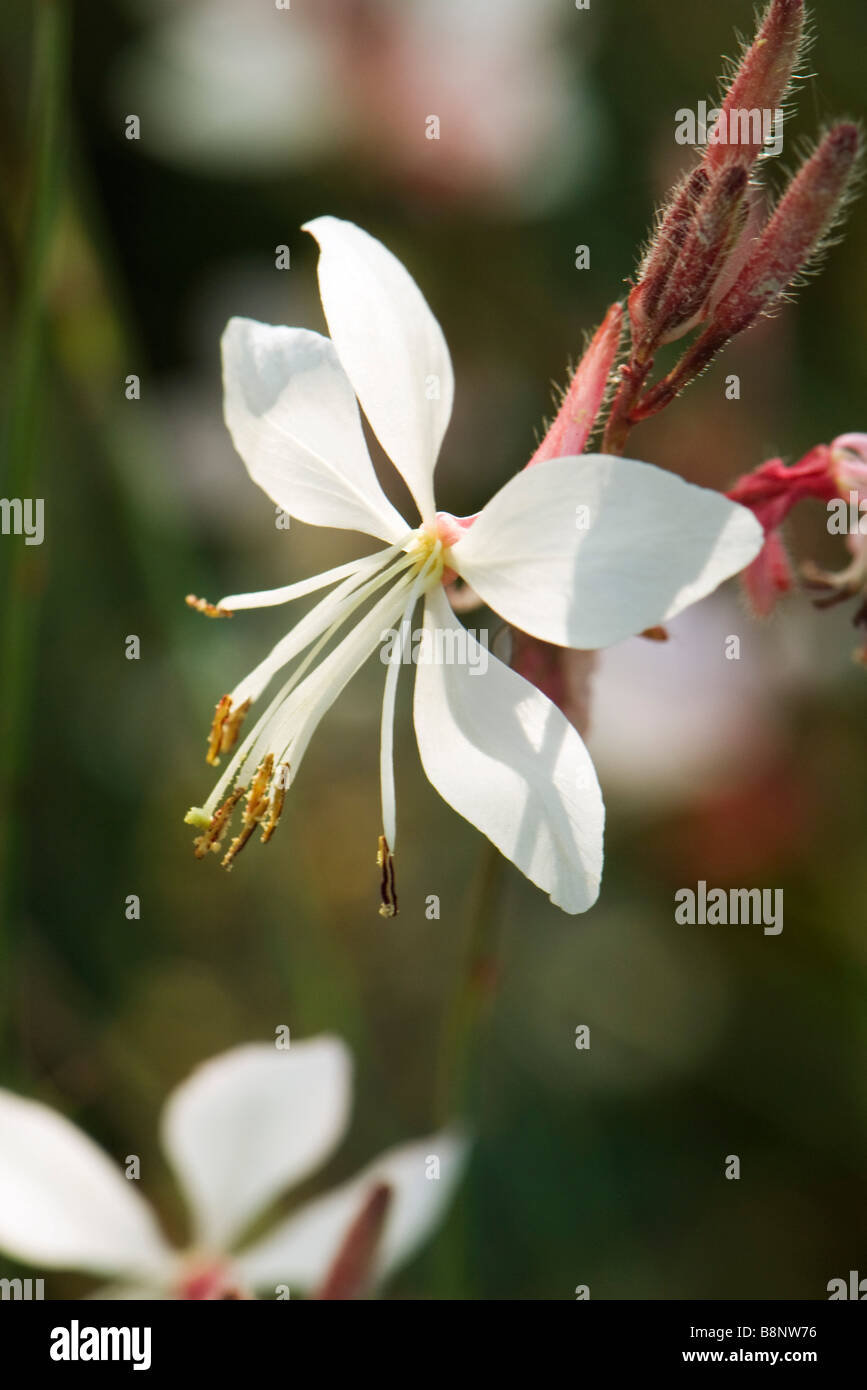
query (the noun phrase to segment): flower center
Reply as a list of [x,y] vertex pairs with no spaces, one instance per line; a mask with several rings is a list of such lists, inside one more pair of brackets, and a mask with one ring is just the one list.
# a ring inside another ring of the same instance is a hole
[[450,548],[460,539],[464,529],[459,521],[449,513],[438,512],[432,522],[425,523],[414,532],[406,549],[407,554],[414,556],[413,575],[418,575],[432,558],[434,560],[426,577],[422,592],[426,592],[440,584],[451,584],[457,576],[455,570],[448,564]]
[[240,1285],[227,1262],[219,1257],[194,1256],[188,1259],[173,1290],[175,1299],[186,1301],[206,1301],[247,1300],[253,1296]]
[[445,567],[443,556],[445,546],[437,522],[424,524],[413,533],[406,547],[406,553],[413,559],[409,577],[414,579],[426,571],[423,584],[423,593],[441,583]]

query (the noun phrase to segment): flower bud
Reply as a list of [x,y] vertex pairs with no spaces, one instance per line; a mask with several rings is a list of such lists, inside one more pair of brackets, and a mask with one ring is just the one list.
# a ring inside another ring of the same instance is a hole
[[581,454],[591,433],[603,400],[620,341],[623,319],[622,305],[616,302],[610,308],[590,343],[573,375],[556,416],[541,443],[526,466],[528,467],[547,459]]
[[771,0],[754,42],[745,52],[725,97],[717,123],[721,131],[727,132],[727,140],[715,143],[712,131],[703,165],[711,172],[735,164],[749,171],[762,149],[762,144],[747,140],[731,140],[732,125],[737,123],[738,132],[743,133],[746,118],[753,112],[776,112],[783,100],[796,66],[803,39],[804,15],[804,0]]
[[667,209],[659,217],[657,227],[643,262],[637,283],[629,295],[628,307],[634,343],[656,340],[658,319],[658,306],[689,229],[697,205],[709,187],[710,180],[706,171],[699,165],[678,187]]
[[803,271],[833,224],[842,204],[859,151],[859,130],[854,124],[844,123],[832,129],[793,179],[734,283],[715,308],[711,326],[713,331],[731,337],[747,328],[761,315],[774,307],[799,273]]
[[392,1207],[393,1189],[383,1181],[373,1185],[360,1210],[347,1230],[325,1278],[315,1297],[322,1301],[345,1301],[358,1297],[367,1287],[380,1243],[386,1219]]
[[723,169],[710,184],[694,211],[680,254],[675,259],[667,286],[660,300],[656,320],[656,336],[661,343],[673,341],[682,336],[702,318],[714,286],[743,227],[747,210],[744,199],[748,178],[747,169],[736,167]]

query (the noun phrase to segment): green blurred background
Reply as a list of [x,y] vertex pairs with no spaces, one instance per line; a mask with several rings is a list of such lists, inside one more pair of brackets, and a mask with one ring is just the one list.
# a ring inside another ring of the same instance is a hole
[[[320,1183],[347,1175],[384,1147],[432,1129],[442,1021],[459,982],[485,843],[440,801],[419,770],[404,682],[396,736],[402,913],[394,922],[377,916],[379,664],[370,663],[319,730],[271,847],[250,847],[230,876],[193,858],[183,815],[212,785],[202,754],[214,703],[284,632],[289,610],[267,610],[213,625],[184,607],[183,597],[280,585],[358,554],[358,538],[304,527],[275,530],[272,504],[250,483],[222,425],[217,339],[232,313],[321,329],[313,243],[298,228],[325,211],[360,222],[405,260],[442,323],[456,366],[457,400],[437,479],[440,506],[469,514],[529,458],[556,382],[630,274],[655,206],[689,154],[673,142],[675,111],[710,96],[736,29],[750,30],[750,0],[621,0],[608,4],[318,0],[195,3],[41,2],[3,7],[0,157],[6,197],[2,229],[3,495],[46,498],[46,542],[35,548],[3,538],[3,1081],[70,1114],[116,1156],[142,1154],[144,1187],[179,1240],[184,1220],[154,1137],[164,1094],[198,1062],[241,1041],[336,1030],[354,1047],[358,1078],[352,1132]],[[824,1298],[827,1282],[867,1260],[864,1182],[867,675],[851,663],[850,613],[815,614],[801,596],[765,625],[751,621],[734,592],[697,610],[664,649],[631,643],[602,662],[592,738],[609,813],[602,900],[585,918],[566,918],[506,865],[497,902],[498,959],[464,1101],[476,1140],[471,1167],[446,1225],[387,1293],[408,1298],[567,1299],[584,1283],[595,1299]],[[784,313],[736,346],[671,410],[633,435],[631,453],[720,488],[775,453],[790,459],[864,422],[867,205],[859,202],[824,271]],[[824,120],[862,111],[867,9],[860,0],[825,0],[774,186]],[[672,894],[702,878],[712,885],[783,887],[785,928],[677,926]],[[819,511],[795,519],[792,549],[836,566],[844,560]],[[51,1276],[49,1297],[75,1295],[91,1286],[73,1275]],[[739,669],[720,657],[727,633],[742,637]],[[724,1179],[725,1156],[741,1156],[741,1181]],[[590,245],[591,270],[574,269],[575,245]],[[738,372],[742,399],[726,401],[722,382]],[[141,920],[125,919],[126,895],[141,896]],[[141,400],[124,399],[128,374],[141,376]],[[577,1025],[591,1026],[590,1051],[574,1049]],[[423,138],[430,113],[441,116],[441,140]],[[123,137],[128,114],[141,117],[141,140]],[[141,637],[141,660],[125,660],[127,635]],[[440,920],[425,919],[426,895],[440,895]],[[278,245],[290,246],[291,270],[274,268]]]

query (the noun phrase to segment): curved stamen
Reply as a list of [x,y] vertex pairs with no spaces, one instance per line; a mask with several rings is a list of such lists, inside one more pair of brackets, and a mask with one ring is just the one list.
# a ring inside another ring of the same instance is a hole
[[414,580],[400,619],[397,644],[388,665],[385,681],[381,723],[380,771],[383,830],[389,852],[393,855],[396,844],[396,809],[393,758],[393,740],[397,685],[412,614],[420,596],[438,563],[441,565],[442,543],[437,539],[426,562]]

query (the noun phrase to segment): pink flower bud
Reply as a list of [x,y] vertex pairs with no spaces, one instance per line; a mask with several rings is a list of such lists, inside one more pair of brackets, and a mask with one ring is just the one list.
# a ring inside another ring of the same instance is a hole
[[[715,144],[711,135],[704,163],[709,172],[736,163],[748,171],[762,150],[761,143],[731,140],[732,121],[754,111],[775,111],[780,108],[798,59],[803,37],[804,15],[804,0],[771,0],[754,42],[745,53],[725,97],[718,122],[720,129],[728,132],[728,141]],[[744,120],[738,122],[738,133],[743,131]]]
[[343,1301],[358,1297],[368,1285],[386,1219],[392,1206],[393,1188],[384,1182],[373,1184],[358,1213],[346,1232],[323,1283],[315,1296],[318,1300]]
[[833,128],[798,172],[761,234],[756,239],[731,287],[712,306],[707,326],[668,375],[648,390],[632,410],[628,422],[633,425],[659,412],[699,375],[730,339],[752,325],[760,315],[774,309],[798,275],[803,272],[821,247],[841,208],[859,155],[860,137],[857,126],[845,122]]
[[659,303],[687,234],[697,205],[709,187],[710,180],[706,171],[699,165],[677,188],[667,210],[662,213],[639,274],[638,282],[629,295],[628,307],[634,343],[655,339]]
[[616,302],[609,309],[602,323],[596,332],[573,375],[556,416],[542,441],[526,466],[528,467],[547,459],[581,454],[591,433],[604,397],[611,370],[619,348],[623,319],[622,305]]
[[750,326],[759,315],[773,308],[819,247],[840,209],[859,151],[859,133],[856,125],[845,123],[834,127],[825,137],[811,158],[805,162],[791,183],[733,285],[715,308],[709,332],[730,337]]
[[678,339],[703,318],[712,290],[743,227],[747,210],[744,199],[748,178],[748,171],[742,167],[724,168],[711,182],[695,209],[682,247],[672,267],[668,283],[661,297],[656,315],[656,338],[663,343]]

